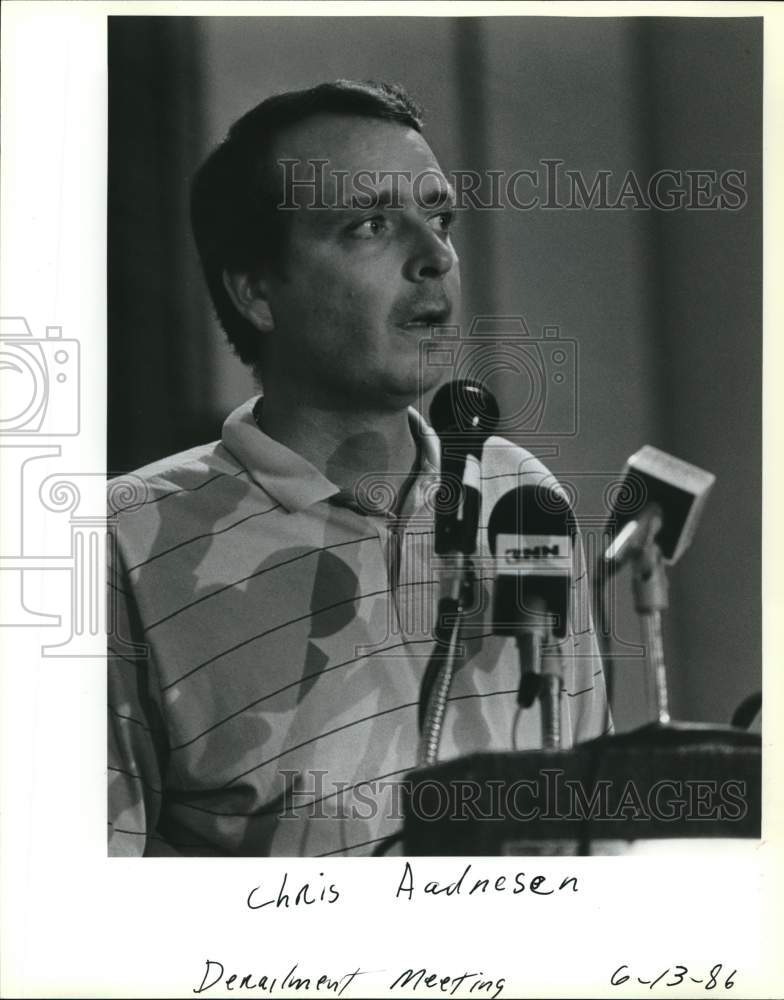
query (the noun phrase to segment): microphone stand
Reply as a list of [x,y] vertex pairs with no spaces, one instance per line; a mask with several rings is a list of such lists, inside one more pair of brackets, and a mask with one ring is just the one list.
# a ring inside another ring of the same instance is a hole
[[546,672],[542,674],[539,700],[540,704],[542,731],[542,746],[544,750],[557,751],[561,749],[561,713],[560,709],[561,679],[557,673]]
[[660,548],[655,540],[662,523],[660,515],[655,514],[647,519],[644,536],[640,545],[633,553],[633,591],[636,610],[641,620],[644,641],[647,649],[647,672],[649,699],[655,706],[656,721],[662,726],[671,722],[669,707],[667,681],[662,632],[662,612],[668,608],[668,590],[666,574]]
[[453,579],[451,593],[439,600],[436,645],[427,666],[421,689],[419,710],[420,738],[417,760],[418,766],[429,766],[437,762],[446,705],[455,670],[462,656],[462,630],[465,608],[473,606],[476,582],[475,568],[471,557],[463,553],[456,553],[458,571]]
[[561,679],[559,670],[544,669],[547,650],[552,642],[552,626],[543,623],[540,616],[548,614],[545,603],[541,598],[534,598],[527,615],[532,621],[522,626],[516,637],[520,660],[521,676],[517,699],[520,708],[530,708],[537,698],[540,706],[542,745],[543,750],[561,750]]

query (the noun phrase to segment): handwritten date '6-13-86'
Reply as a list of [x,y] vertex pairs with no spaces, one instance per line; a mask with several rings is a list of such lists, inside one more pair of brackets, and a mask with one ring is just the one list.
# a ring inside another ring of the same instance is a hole
[[736,968],[724,974],[722,963],[716,963],[707,974],[693,975],[688,967],[681,965],[666,968],[654,977],[646,978],[635,976],[628,972],[629,966],[624,963],[615,970],[610,978],[610,984],[617,987],[629,982],[647,985],[652,989],[659,984],[669,987],[675,987],[687,982],[704,985],[705,990],[711,990],[717,987],[730,990],[735,984]]

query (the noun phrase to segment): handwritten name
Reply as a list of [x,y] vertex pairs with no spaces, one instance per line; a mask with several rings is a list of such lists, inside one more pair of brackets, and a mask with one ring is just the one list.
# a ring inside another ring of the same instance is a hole
[[[426,895],[451,897],[461,895],[470,896],[510,892],[515,896],[527,891],[532,895],[543,896],[566,891],[578,892],[578,882],[576,876],[568,876],[557,882],[548,881],[547,877],[539,874],[528,879],[525,872],[518,872],[513,875],[499,875],[494,878],[476,878],[471,874],[473,865],[469,863],[464,868],[461,874],[455,880],[444,883],[434,880],[425,882],[422,892]],[[416,881],[413,866],[406,861],[395,895],[396,900],[402,897],[411,903],[419,891],[422,880]]]
[[[404,899],[411,903],[418,895],[431,896],[469,896],[508,893],[519,895],[526,892],[530,895],[545,896],[566,892],[579,892],[578,877],[569,875],[558,880],[553,880],[542,874],[529,875],[521,871],[511,874],[499,874],[488,877],[477,877],[472,864],[467,864],[459,875],[451,881],[424,880],[407,860],[394,892],[394,900]],[[323,872],[319,872],[318,878],[292,885],[285,871],[276,892],[265,888],[260,883],[249,890],[245,903],[250,910],[257,911],[272,907],[276,910],[302,908],[315,905],[331,905],[341,900],[341,892],[335,882],[327,883]]]
[[248,908],[252,910],[259,910],[272,905],[276,909],[308,906],[318,904],[334,904],[340,899],[340,892],[334,883],[324,884],[324,872],[319,873],[319,881],[310,881],[302,883],[298,886],[287,890],[288,875],[285,871],[276,895],[265,897],[265,893],[260,884],[252,888],[249,893],[246,901]]

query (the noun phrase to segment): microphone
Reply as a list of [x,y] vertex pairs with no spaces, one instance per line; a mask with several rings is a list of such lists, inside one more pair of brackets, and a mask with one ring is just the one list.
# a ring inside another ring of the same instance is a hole
[[480,466],[483,447],[498,425],[500,418],[498,403],[492,393],[479,380],[459,379],[445,384],[435,394],[429,412],[430,422],[441,442],[441,500],[435,510],[435,552],[439,555],[461,554],[470,555],[475,551],[481,493]]
[[600,616],[602,635],[606,633],[606,588],[617,569],[631,559],[633,567],[632,581],[635,607],[640,617],[647,651],[646,672],[649,700],[654,701],[658,725],[665,726],[671,721],[662,630],[662,612],[668,608],[668,588],[665,566],[675,564],[691,543],[707,497],[715,482],[715,475],[650,446],[645,446],[628,459],[619,488],[614,493],[607,528],[616,531],[613,540],[603,554],[599,567],[597,594],[600,600]]
[[611,572],[620,567],[640,545],[647,535],[651,532],[665,564],[675,564],[691,543],[709,493],[715,482],[715,475],[650,446],[645,446],[629,458],[623,471],[620,487],[615,491],[609,514],[617,532],[612,543],[604,553],[605,564]]
[[500,412],[496,399],[481,382],[469,378],[448,382],[435,393],[429,412],[430,422],[440,441],[441,461],[440,485],[434,511],[434,549],[444,562],[434,639],[434,648],[421,682],[418,719],[421,735],[418,760],[426,766],[436,761],[448,695],[455,669],[463,654],[460,645],[465,610],[474,606],[476,578],[472,557],[476,549],[481,497],[481,457],[485,442],[499,424]]
[[548,486],[527,485],[508,491],[496,504],[488,521],[488,540],[491,553],[495,558],[496,579],[493,608],[493,626],[496,634],[516,636],[536,628],[561,639],[566,636],[570,603],[572,557],[576,527],[568,501],[560,491]]
[[530,707],[538,695],[542,707],[543,747],[557,750],[560,746],[560,675],[553,665],[554,658],[548,658],[548,669],[543,671],[542,649],[567,633],[569,619],[573,550],[575,542],[576,524],[567,500],[561,491],[548,486],[522,486],[507,492],[494,507],[488,522],[488,541],[495,565],[496,578],[494,591],[492,627],[495,634],[516,636],[520,656],[521,676],[517,699],[521,708]]

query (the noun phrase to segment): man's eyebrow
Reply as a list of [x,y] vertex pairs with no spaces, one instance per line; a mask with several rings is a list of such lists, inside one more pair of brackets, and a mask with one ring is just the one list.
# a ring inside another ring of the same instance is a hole
[[445,185],[439,184],[431,188],[416,192],[415,199],[421,207],[430,208],[440,207],[446,205],[453,206],[456,202],[456,196],[454,188],[451,184],[447,183]]
[[[401,193],[396,184],[390,188],[386,187],[376,191],[365,190],[360,194],[353,194],[349,199],[349,207],[367,210],[390,207],[400,208],[402,204]],[[456,195],[453,186],[447,182],[419,190],[415,187],[412,199],[418,207],[430,209],[447,205],[452,207],[456,202]]]
[[359,204],[361,207],[370,209],[391,207],[399,207],[400,203],[400,191],[396,188],[370,191],[364,191],[359,194],[354,194],[352,204]]

